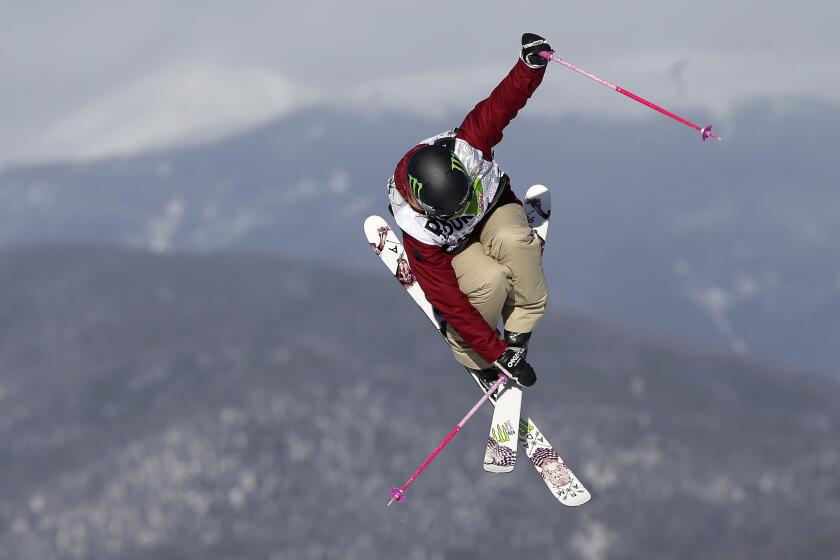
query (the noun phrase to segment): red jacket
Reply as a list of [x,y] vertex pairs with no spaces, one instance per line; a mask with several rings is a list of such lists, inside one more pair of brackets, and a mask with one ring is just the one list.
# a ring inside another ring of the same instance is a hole
[[[456,331],[474,351],[490,364],[498,359],[507,348],[505,341],[498,336],[495,326],[491,327],[471,304],[466,295],[461,292],[451,263],[453,256],[444,252],[442,248],[420,242],[403,232],[403,240],[410,265],[429,302],[442,314],[448,325]],[[488,97],[477,104],[469,113],[458,128],[456,136],[482,151],[486,160],[492,161],[493,155],[492,148],[502,140],[504,129],[524,106],[541,82],[546,68],[532,69],[520,59],[513,68]],[[408,198],[408,182],[406,170],[408,160],[423,144],[410,149],[397,165],[394,176],[396,187],[404,198]],[[513,202],[521,204],[507,183],[495,207]],[[481,233],[480,223],[474,233],[475,239]]]

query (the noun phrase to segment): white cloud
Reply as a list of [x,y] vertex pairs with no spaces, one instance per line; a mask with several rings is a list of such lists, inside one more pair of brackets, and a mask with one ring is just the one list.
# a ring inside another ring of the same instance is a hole
[[[682,5],[677,16],[665,0],[605,7],[597,3],[572,2],[560,12],[575,16],[549,21],[544,16],[558,10],[555,2],[536,0],[530,11],[496,0],[479,12],[467,5],[428,0],[430,9],[410,12],[398,3],[370,0],[344,5],[266,3],[248,10],[233,5],[186,2],[176,5],[156,0],[132,6],[98,2],[68,9],[50,9],[22,3],[0,21],[4,50],[19,55],[0,58],[0,74],[11,87],[0,90],[0,104],[7,110],[0,124],[0,165],[60,158],[88,158],[216,137],[320,101],[355,111],[376,112],[388,109],[435,116],[466,111],[490,91],[514,62],[521,31],[544,32],[560,56],[696,122],[708,115],[724,137],[734,132],[726,117],[733,106],[752,97],[821,96],[840,102],[840,73],[834,71],[839,45],[833,26],[839,8],[827,2],[809,11],[782,1],[733,3],[722,0]],[[542,87],[529,104],[527,115],[573,113],[634,119],[656,117],[652,111],[554,63]],[[409,16],[415,25],[403,25]]]
[[359,112],[376,114],[385,111],[400,111],[430,117],[438,117],[446,115],[452,111],[467,111],[478,101],[487,95],[514,63],[515,59],[511,58],[508,64],[498,65],[476,64],[467,67],[449,68],[435,68],[419,71],[409,67],[399,68],[393,75],[364,82],[348,90],[339,103],[340,106]]
[[169,65],[128,83],[119,83],[46,129],[38,151],[39,155],[58,155],[75,159],[85,159],[130,152],[171,144],[209,140],[281,115],[317,101],[319,96],[292,82],[276,71],[264,67],[193,61]]

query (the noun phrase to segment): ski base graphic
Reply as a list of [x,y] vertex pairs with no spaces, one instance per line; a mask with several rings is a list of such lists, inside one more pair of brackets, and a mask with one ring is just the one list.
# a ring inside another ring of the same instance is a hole
[[517,453],[517,439],[519,427],[522,398],[522,391],[513,381],[507,380],[497,392],[495,398],[495,406],[491,426],[484,458],[484,470],[493,473],[507,473],[512,471],[516,465]]

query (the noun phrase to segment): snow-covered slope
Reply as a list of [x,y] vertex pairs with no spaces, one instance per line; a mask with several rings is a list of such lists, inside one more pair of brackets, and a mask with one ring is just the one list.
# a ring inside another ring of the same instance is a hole
[[[59,558],[292,558],[296,559],[489,558],[828,558],[840,549],[834,529],[840,521],[838,384],[812,375],[775,369],[733,355],[636,334],[571,312],[553,313],[535,334],[531,355],[541,380],[525,396],[529,410],[594,493],[593,501],[580,510],[560,507],[529,468],[505,476],[488,475],[481,468],[489,409],[483,409],[414,485],[408,503],[385,509],[389,487],[402,482],[475,400],[474,388],[398,285],[367,255],[376,272],[364,273],[277,257],[158,255],[122,250],[56,246],[0,251],[0,467],[0,557],[27,560]],[[500,519],[514,519],[514,534],[499,530]]]

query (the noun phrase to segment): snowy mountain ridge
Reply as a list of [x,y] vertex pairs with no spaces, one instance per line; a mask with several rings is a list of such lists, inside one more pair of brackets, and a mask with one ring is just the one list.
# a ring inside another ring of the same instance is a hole
[[[834,187],[833,135],[840,122],[840,108],[807,100],[746,104],[719,128],[727,141],[706,145],[668,121],[653,120],[631,125],[596,119],[518,117],[508,128],[495,154],[520,194],[533,183],[550,184],[556,199],[557,237],[547,251],[545,264],[555,301],[631,325],[688,336],[734,350],[836,374],[840,358],[840,274],[836,239],[840,238],[840,197]],[[432,120],[397,115],[361,117],[322,110],[298,113],[247,133],[202,146],[80,164],[62,164],[10,170],[0,175],[0,245],[61,240],[127,245],[156,251],[241,249],[296,256],[331,254],[352,267],[365,262],[357,236],[361,221],[370,213],[386,214],[384,184],[401,154],[419,138],[457,124],[457,118]]]

